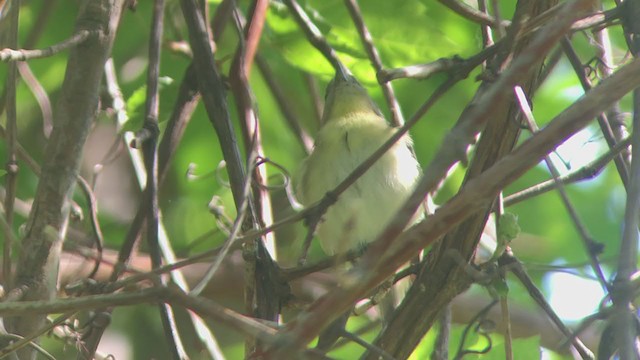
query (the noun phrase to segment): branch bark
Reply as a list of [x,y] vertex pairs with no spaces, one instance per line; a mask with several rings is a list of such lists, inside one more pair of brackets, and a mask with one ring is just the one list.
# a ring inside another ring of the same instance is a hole
[[[47,300],[55,297],[60,249],[66,234],[69,210],[69,198],[75,185],[83,146],[97,110],[100,85],[105,62],[109,56],[125,0],[101,0],[82,3],[76,23],[76,32],[81,30],[98,31],[99,35],[88,39],[80,45],[71,49],[51,137],[46,145],[41,177],[27,225],[16,272],[15,285],[25,290],[22,300]],[[22,335],[28,335],[44,325],[45,317],[41,315],[31,315],[14,318],[8,323],[9,331]],[[26,349],[18,355],[25,359],[31,358],[32,350]]]

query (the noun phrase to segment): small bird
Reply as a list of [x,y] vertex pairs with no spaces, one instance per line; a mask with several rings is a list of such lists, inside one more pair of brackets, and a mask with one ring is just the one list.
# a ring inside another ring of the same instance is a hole
[[[396,132],[386,121],[379,109],[359,82],[344,68],[340,68],[328,86],[322,119],[323,124],[317,135],[313,151],[302,165],[300,181],[297,188],[297,194],[301,203],[308,206],[318,201],[341,182],[360,164],[372,154]],[[340,254],[360,247],[374,240],[390,221],[414,189],[420,174],[420,167],[412,151],[412,141],[409,135],[404,135],[385,154],[339,197],[336,203],[330,206],[317,228],[317,235],[324,252],[329,255]]]

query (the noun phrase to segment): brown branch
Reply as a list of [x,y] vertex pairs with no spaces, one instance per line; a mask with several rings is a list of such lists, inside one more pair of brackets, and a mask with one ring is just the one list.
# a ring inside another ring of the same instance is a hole
[[[140,133],[148,135],[142,137],[141,141],[147,182],[145,188],[144,204],[140,205],[144,207],[147,227],[146,234],[153,267],[158,269],[162,264],[162,252],[159,240],[159,225],[158,184],[158,158],[157,147],[160,130],[158,124],[159,96],[160,57],[164,24],[164,0],[155,0],[154,3],[149,44],[149,61],[146,84],[145,119],[142,129],[136,135],[137,140],[141,138]],[[159,308],[165,336],[172,359],[188,359],[187,355],[179,335],[172,308],[167,304],[160,304]],[[168,281],[167,277],[160,277],[160,283],[166,285]]]
[[99,30],[93,29],[80,29],[68,39],[60,43],[44,49],[30,50],[20,49],[16,50],[8,48],[0,50],[0,61],[8,62],[13,61],[24,61],[52,56],[60,52],[77,46],[86,41],[92,36],[96,37],[100,35]]
[[243,63],[244,62],[244,72],[248,77],[251,73],[251,68],[257,53],[258,46],[261,38],[262,32],[266,18],[267,9],[270,1],[264,0],[255,0],[252,4],[252,8],[250,11],[250,20],[248,26],[245,31],[246,40]]
[[[18,146],[17,131],[17,66],[14,62],[8,65],[8,71],[6,87],[6,105],[7,128],[6,133],[7,141],[6,145],[7,159],[5,166],[6,173],[5,180],[6,192],[3,206],[4,205],[6,228],[4,232],[6,240],[3,245],[3,262],[2,269],[4,274],[10,274],[12,267],[12,249],[14,245],[12,232],[17,186],[17,180],[19,168],[16,155]],[[18,37],[18,25],[20,1],[16,1],[9,10],[9,23],[8,42],[9,46],[17,47]],[[13,286],[11,276],[6,276],[4,280],[5,289],[11,289]]]
[[511,23],[511,22],[507,20],[503,20],[499,22],[498,20],[485,13],[474,8],[458,0],[437,0],[442,4],[464,18],[482,25],[493,27],[494,26],[508,27]]
[[[362,42],[369,58],[376,73],[379,73],[383,68],[381,59],[378,51],[373,42],[372,36],[365,24],[357,0],[345,0],[345,4],[358,31]],[[391,112],[391,124],[395,127],[403,126],[404,120],[398,101],[395,96],[393,88],[391,84],[387,82],[381,82],[381,86],[388,106]]]
[[[581,239],[591,264],[592,270],[600,284],[605,290],[608,286],[608,281],[605,277],[598,256],[603,251],[603,245],[597,242],[588,231],[584,223],[581,219],[572,203],[571,202],[564,186],[559,180],[560,176],[559,172],[551,160],[550,156],[545,156],[544,160],[553,179],[557,184],[557,189],[564,206],[572,221]],[[534,120],[532,111],[527,102],[526,97],[521,88],[516,87],[516,97],[521,106],[521,110],[524,116],[525,123],[531,133],[539,131],[537,124]]]
[[556,180],[552,179],[546,181],[505,197],[504,202],[504,206],[510,206],[539,195],[543,194],[556,188],[560,184],[569,184],[593,178],[597,176],[604,168],[608,164],[622,151],[628,148],[631,143],[631,138],[628,137],[619,142],[611,149],[606,153],[597,159],[575,171],[560,177]]
[[[592,88],[592,84],[585,74],[583,65],[568,39],[564,39],[561,43],[562,47],[578,78],[584,90],[587,91]],[[609,147],[613,148],[620,139],[616,139],[606,114],[604,111],[601,115],[600,113],[597,118],[600,129]],[[614,158],[614,162],[619,175],[624,186],[627,188],[627,184],[629,180],[629,171],[627,165],[622,156],[619,155]]]
[[[250,47],[258,43],[265,19],[267,1],[255,0],[248,18],[247,24],[243,26],[238,12],[236,25],[240,40],[231,67],[230,76],[231,88],[235,98],[237,111],[240,118],[240,125],[250,168],[246,186],[245,200],[250,200],[253,196],[253,202],[248,202],[248,207],[241,211],[251,211],[243,225],[244,230],[253,229],[257,224],[261,229],[274,223],[270,195],[266,189],[267,181],[266,168],[257,159],[265,157],[262,142],[259,118],[253,101],[254,97],[249,81],[250,62],[252,62],[256,51]],[[277,323],[283,302],[278,291],[280,285],[277,281],[278,268],[271,257],[275,257],[275,239],[272,232],[267,235],[246,243],[244,251],[246,263],[245,274],[245,309],[255,317]],[[245,346],[248,353],[260,351],[255,342],[249,340]],[[234,239],[230,238],[225,245],[216,263],[220,264],[224,251],[229,249]],[[240,209],[237,221],[241,221]]]
[[287,124],[295,136],[305,153],[308,155],[313,147],[313,140],[300,124],[299,117],[295,113],[292,104],[292,97],[286,95],[282,86],[281,85],[281,79],[277,79],[273,73],[266,60],[258,54],[255,59],[255,61],[261,74],[270,90]]
[[454,75],[471,64],[478,66],[488,59],[495,55],[499,50],[499,44],[494,44],[475,55],[467,59],[463,59],[457,56],[449,58],[442,58],[428,63],[422,64],[412,65],[404,67],[391,69],[381,69],[377,75],[379,82],[386,82],[402,78],[427,79],[438,73],[446,73]]
[[18,70],[22,79],[32,93],[38,104],[42,113],[43,125],[43,133],[45,138],[49,138],[53,125],[53,112],[49,96],[44,88],[37,79],[31,70],[27,62],[17,62]]
[[[27,285],[25,299],[50,299],[55,293],[59,251],[66,233],[68,220],[69,198],[76,180],[83,145],[97,109],[100,86],[105,62],[109,55],[119,20],[124,0],[103,0],[82,3],[77,22],[76,31],[100,32],[100,36],[88,37],[81,47],[71,47],[65,79],[63,83],[52,132],[44,152],[45,156],[40,180],[22,244],[20,257],[16,272],[16,286]],[[11,320],[9,326],[11,332],[25,335],[35,331],[43,325],[45,320],[43,316],[32,313]],[[20,357],[29,358],[29,349],[20,352]]]
[[300,5],[294,0],[284,0],[283,2],[287,5],[294,19],[298,24],[311,44],[330,62],[334,69],[339,69],[342,65],[335,51],[328,43],[326,39],[319,30],[313,23]]
[[499,264],[504,267],[509,269],[518,279],[527,290],[530,296],[544,312],[562,334],[562,335],[566,337],[580,353],[583,359],[593,359],[593,353],[587,348],[581,342],[563,322],[548,303],[540,290],[539,290],[522,265],[513,255],[506,251],[499,260]]
[[198,83],[206,110],[210,120],[216,131],[220,145],[229,175],[232,194],[237,208],[242,204],[243,187],[245,175],[234,129],[232,125],[225,95],[225,86],[219,74],[204,19],[195,0],[181,0],[181,6],[188,26],[190,43],[194,54],[194,64],[197,74]]

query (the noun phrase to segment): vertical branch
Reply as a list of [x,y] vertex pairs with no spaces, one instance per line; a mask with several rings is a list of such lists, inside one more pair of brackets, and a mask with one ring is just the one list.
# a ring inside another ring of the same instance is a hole
[[[69,209],[69,198],[75,185],[83,146],[97,109],[101,80],[105,63],[109,55],[119,22],[124,0],[101,0],[82,3],[76,24],[76,32],[82,29],[97,31],[97,35],[89,37],[82,44],[71,49],[51,136],[46,145],[41,177],[27,225],[16,272],[16,285],[25,288],[24,300],[49,299],[55,296],[59,256],[67,228]],[[39,315],[27,315],[11,319],[9,331],[24,335],[34,332],[44,324],[46,317]],[[21,358],[30,358],[31,349],[19,354]]]
[[[640,359],[637,346],[638,340],[637,314],[634,310],[634,292],[631,285],[632,278],[637,270],[637,258],[639,236],[638,232],[640,209],[640,89],[636,88],[633,92],[633,116],[632,155],[630,175],[625,212],[623,236],[621,240],[617,271],[611,296],[614,306],[615,312],[612,323],[614,331],[614,335],[617,339],[618,354],[621,359]],[[626,1],[618,5],[622,10],[622,21],[624,33],[630,51],[634,58],[640,57],[640,25],[637,20],[640,13],[640,4],[636,1]]]
[[[161,186],[168,170],[168,166],[183,135],[186,127],[196,106],[200,99],[195,66],[193,61],[186,70],[173,111],[166,128],[158,151],[158,186]],[[115,281],[120,275],[129,259],[144,226],[145,214],[143,207],[144,199],[143,199],[131,224],[118,254],[118,261],[111,276],[111,281]],[[107,88],[113,99],[119,125],[128,119],[124,108],[124,101],[117,82],[112,62],[107,65]],[[231,7],[229,0],[225,0],[218,8],[215,15],[215,27],[213,33],[214,38],[219,38],[222,34],[227,18],[227,8]],[[130,152],[131,159],[136,163],[134,153]],[[127,132],[124,139],[127,140]]]
[[198,7],[196,0],[181,0],[181,7],[188,27],[190,43],[194,56],[194,65],[198,75],[197,79],[207,113],[217,134],[220,145],[229,175],[231,189],[236,207],[239,208],[242,202],[245,171],[243,167],[235,133],[231,121],[224,90],[224,84],[217,69],[214,55],[203,16]]
[[[597,57],[601,60],[596,65],[601,74],[605,77],[611,76],[615,68],[613,57],[610,35],[607,27],[594,31],[595,40],[597,45],[594,48]],[[615,138],[618,142],[621,141],[629,136],[624,120],[625,117],[620,108],[620,104],[616,103],[607,113],[607,117],[609,120]],[[630,151],[626,148],[621,154],[623,160],[627,168],[630,166]],[[602,9],[602,5],[600,1],[599,7]]]
[[635,312],[632,310],[633,306],[634,292],[630,282],[632,277],[637,270],[637,257],[639,236],[638,231],[640,211],[640,94],[636,89],[633,94],[634,106],[632,144],[631,174],[627,197],[624,220],[624,228],[618,258],[617,274],[614,283],[614,287],[611,295],[617,315],[613,317],[615,333],[620,359],[637,359],[639,355],[636,347],[638,332]]
[[[158,118],[159,100],[159,80],[161,44],[163,32],[164,8],[164,0],[155,0],[154,4],[149,51],[149,63],[147,77],[147,89],[145,107],[145,117],[143,128],[136,136],[137,140],[141,142],[147,179],[144,199],[146,203],[142,205],[145,209],[147,225],[147,238],[153,269],[162,266],[162,253],[159,241],[159,212],[157,186],[158,188],[158,159],[157,146],[159,134]],[[166,339],[168,343],[168,347],[173,359],[187,359],[188,357],[180,340],[171,307],[166,302],[159,305]],[[166,277],[162,277],[161,282],[166,283]]]
[[[359,33],[365,49],[374,68],[377,75],[382,69],[382,62],[378,51],[373,42],[373,39],[363,19],[357,0],[345,0],[345,4]],[[391,113],[391,122],[394,127],[398,127],[404,125],[404,120],[400,106],[395,96],[393,87],[390,82],[383,82],[381,85],[383,92]]]
[[[17,62],[10,62],[8,66],[7,87],[7,97],[6,112],[7,116],[6,125],[7,153],[7,161],[5,165],[6,174],[5,181],[6,192],[4,204],[4,208],[7,225],[4,238],[3,259],[2,271],[3,275],[5,289],[12,289],[11,258],[13,244],[11,232],[12,231],[17,182],[17,177],[19,168],[17,162],[16,154],[17,150],[17,109],[16,98],[17,76]],[[17,49],[18,27],[20,0],[13,0],[10,11],[9,18],[8,47]]]
[[256,55],[258,46],[260,41],[268,7],[270,1],[264,0],[255,0],[253,3],[248,26],[245,32],[245,40],[243,62],[244,69],[242,70],[247,78],[247,80],[251,72],[251,68]]
[[[237,110],[241,118],[240,125],[249,162],[252,191],[255,207],[255,219],[262,229],[273,224],[270,193],[266,190],[267,180],[266,168],[257,160],[264,157],[259,120],[255,109],[254,98],[249,82],[251,64],[255,55],[255,49],[261,37],[267,9],[268,1],[262,0],[256,0],[253,5],[244,33],[238,8],[236,11],[236,23],[240,38],[237,50],[231,68],[230,78],[232,91],[235,97]],[[278,296],[275,273],[278,268],[273,261],[276,255],[275,248],[275,239],[272,232],[245,245],[244,256],[246,260],[245,277],[245,305],[249,311],[259,318],[277,322],[280,311],[280,300]],[[253,340],[249,340],[246,345],[247,353],[253,352],[255,347]]]
[[[234,130],[232,125],[225,95],[223,82],[217,69],[213,50],[210,43],[203,15],[199,10],[195,0],[181,0],[181,7],[188,27],[190,43],[194,56],[194,66],[198,75],[197,80],[208,116],[215,130],[226,164],[229,176],[231,189],[236,207],[239,212],[246,200],[248,210],[246,224],[252,227],[257,224],[255,208],[251,196],[246,196],[243,187],[245,183],[246,172],[242,165],[241,157]],[[253,302],[253,294],[249,300]]]

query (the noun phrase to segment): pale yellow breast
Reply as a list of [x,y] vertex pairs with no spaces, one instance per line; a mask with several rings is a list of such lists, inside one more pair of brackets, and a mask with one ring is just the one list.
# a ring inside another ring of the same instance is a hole
[[[328,210],[318,228],[318,236],[324,250],[329,254],[341,253],[373,240],[398,210],[414,187],[420,172],[418,164],[410,150],[410,138],[406,136],[399,141],[347,190],[340,196],[337,202]],[[356,113],[333,120],[325,125],[318,134],[314,150],[303,166],[301,181],[298,188],[299,200],[305,205],[310,205],[320,200],[326,192],[334,188],[389,138],[395,131],[382,118],[370,113],[362,114]]]

